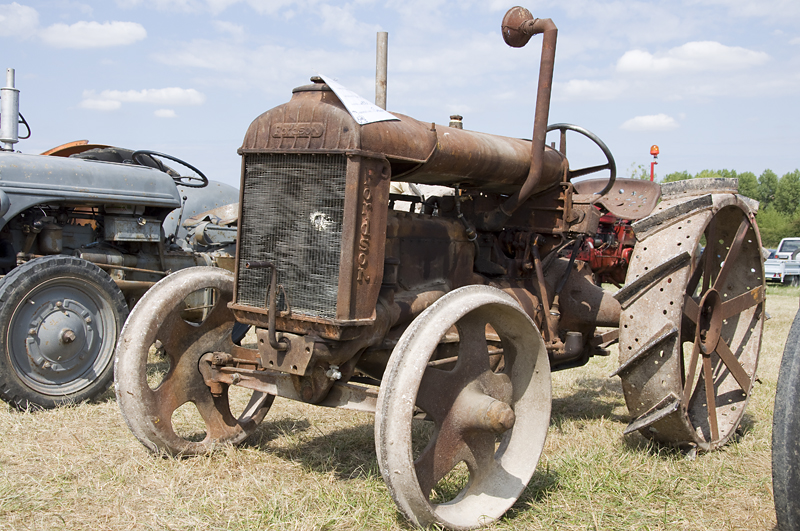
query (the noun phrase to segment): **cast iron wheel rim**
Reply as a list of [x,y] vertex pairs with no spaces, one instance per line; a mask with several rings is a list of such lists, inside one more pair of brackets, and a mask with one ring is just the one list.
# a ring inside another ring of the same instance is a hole
[[[404,333],[393,351],[380,387],[375,422],[377,458],[382,475],[397,506],[408,519],[418,525],[438,524],[450,529],[472,529],[498,519],[513,505],[532,477],[544,444],[550,416],[550,370],[544,343],[534,324],[510,296],[499,290],[486,286],[467,286],[448,293],[415,319]],[[452,371],[439,370],[428,365],[438,343],[453,324],[459,331],[458,361]],[[440,504],[430,498],[438,482],[462,462],[466,464],[469,480],[453,498]],[[416,459],[413,454],[412,419],[418,407],[434,420],[433,436]],[[491,324],[503,342],[503,371],[492,371],[484,332],[486,324]]]
[[800,438],[800,311],[796,315],[787,339],[780,367],[775,400],[772,437],[772,465],[773,487],[778,529],[785,531],[800,531],[800,500],[797,495],[800,490]]
[[[230,352],[232,344],[233,314],[228,308],[233,292],[233,274],[227,271],[211,267],[195,267],[178,271],[161,280],[143,296],[132,312],[122,331],[118,345],[115,366],[116,395],[124,418],[134,435],[151,451],[177,455],[201,455],[213,450],[215,446],[239,444],[252,434],[268,412],[275,396],[255,391],[240,416],[236,419],[231,411],[227,385],[222,385],[223,393],[217,397],[212,395],[200,371],[201,358],[208,352]],[[205,425],[205,437],[201,442],[183,438],[173,427],[172,414],[189,401],[195,405]],[[180,315],[184,299],[190,294],[203,288],[213,288],[216,293],[215,301],[204,320],[198,325],[187,322]],[[159,340],[171,364],[160,384],[153,390],[147,380],[147,363],[150,347]]]
[[623,301],[620,336],[621,377],[627,405],[633,419],[628,431],[639,430],[643,435],[668,444],[711,450],[725,444],[734,434],[742,419],[755,377],[764,318],[765,285],[758,232],[749,209],[734,196],[714,195],[714,208],[705,208],[668,222],[668,226],[636,243],[626,285],[642,284],[635,300],[628,305]]
[[13,367],[22,382],[35,391],[44,395],[61,396],[77,393],[89,387],[110,363],[113,359],[117,319],[109,295],[101,288],[81,278],[60,276],[48,280],[30,290],[20,299],[10,319],[7,335],[7,346]]

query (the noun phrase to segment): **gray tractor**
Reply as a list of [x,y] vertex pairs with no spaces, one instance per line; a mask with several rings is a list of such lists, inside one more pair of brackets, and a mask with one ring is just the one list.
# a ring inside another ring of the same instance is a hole
[[[47,408],[88,400],[106,391],[112,379],[115,343],[131,308],[150,287],[170,272],[197,265],[232,268],[236,217],[227,216],[227,205],[238,202],[238,193],[232,186],[210,182],[199,170],[175,157],[145,150],[135,151],[80,141],[69,143],[36,156],[13,151],[22,125],[28,130],[23,139],[30,137],[30,129],[19,111],[19,92],[14,86],[14,71],[8,68],[5,87],[0,91],[0,276],[0,398],[18,408]],[[166,159],[192,171],[179,173],[165,163]],[[197,300],[195,311],[209,301]]]

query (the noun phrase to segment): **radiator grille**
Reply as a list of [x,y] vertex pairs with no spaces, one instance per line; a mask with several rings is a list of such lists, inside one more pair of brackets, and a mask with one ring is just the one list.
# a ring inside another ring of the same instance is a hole
[[[245,154],[242,215],[237,286],[237,303],[243,305],[265,308],[271,269],[245,269],[244,262],[271,261],[278,266],[278,284],[283,286],[292,312],[331,319],[335,319],[345,193],[346,156],[340,155],[279,154]],[[286,302],[281,296],[278,307],[279,311],[286,309]]]

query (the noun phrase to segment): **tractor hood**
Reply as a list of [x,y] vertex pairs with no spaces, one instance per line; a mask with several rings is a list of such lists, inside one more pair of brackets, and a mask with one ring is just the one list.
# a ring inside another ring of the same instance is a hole
[[36,204],[51,203],[78,204],[84,206],[117,205],[139,205],[173,210],[181,205],[179,193],[171,177],[164,172],[143,166],[8,152],[0,152],[0,226],[20,212]]

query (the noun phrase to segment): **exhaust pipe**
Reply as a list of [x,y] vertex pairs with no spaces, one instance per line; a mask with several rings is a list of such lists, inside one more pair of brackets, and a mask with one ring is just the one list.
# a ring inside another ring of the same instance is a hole
[[388,32],[377,32],[376,60],[376,77],[375,104],[386,111],[387,97],[387,75],[388,53]]
[[532,36],[542,33],[543,39],[531,151],[531,164],[529,174],[521,188],[496,209],[484,215],[481,228],[487,230],[499,230],[517,209],[522,204],[531,196],[542,177],[542,173],[554,68],[557,36],[557,28],[551,19],[535,19],[527,9],[517,6],[507,12],[502,23],[503,38],[510,47],[524,47]]
[[15,69],[8,68],[6,74],[6,86],[0,89],[0,149],[7,151],[14,151],[14,146],[19,140],[18,132],[19,120],[19,90],[15,88]]

